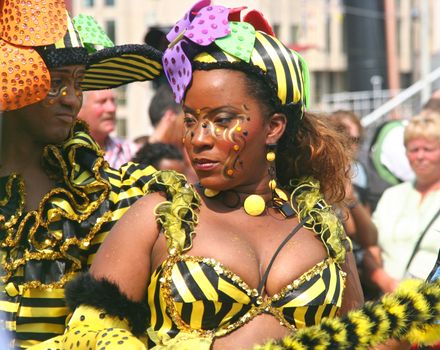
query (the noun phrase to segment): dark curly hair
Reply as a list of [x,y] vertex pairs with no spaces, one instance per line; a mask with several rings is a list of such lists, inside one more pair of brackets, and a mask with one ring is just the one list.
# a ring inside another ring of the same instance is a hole
[[241,71],[245,78],[249,95],[254,97],[260,104],[264,115],[269,117],[276,113],[283,113],[287,118],[286,128],[277,145],[276,170],[279,184],[286,189],[290,189],[291,180],[295,180],[301,177],[311,176],[320,182],[321,190],[327,201],[331,204],[342,202],[345,196],[345,187],[350,178],[349,172],[351,155],[347,151],[345,139],[326,118],[321,118],[309,112],[304,112],[300,104],[282,105],[276,94],[275,88],[260,69],[243,62],[220,62],[210,63],[192,62],[193,69],[200,70],[228,69]]
[[331,203],[341,202],[345,196],[345,185],[350,178],[349,171],[350,155],[347,151],[344,135],[340,134],[327,119],[308,112],[303,113],[300,106],[282,106],[273,90],[256,74],[245,74],[249,94],[259,101],[265,115],[270,116],[276,113],[282,113],[286,115],[287,119],[286,129],[277,146],[276,169],[279,183],[286,188],[290,188],[290,181],[302,177],[311,176],[320,182],[322,192],[327,200]]

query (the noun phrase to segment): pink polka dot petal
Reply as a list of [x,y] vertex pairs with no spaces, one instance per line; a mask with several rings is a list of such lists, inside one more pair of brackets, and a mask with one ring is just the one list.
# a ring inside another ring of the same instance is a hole
[[174,46],[168,49],[164,53],[163,62],[164,66],[164,70],[168,80],[170,83],[172,90],[176,97],[176,102],[180,102],[182,100],[186,87],[188,86],[191,79],[192,71],[191,63],[185,54],[181,53],[184,52],[182,45],[184,44],[184,41],[180,41]]
[[195,16],[194,14],[196,14],[203,8],[210,5],[211,4],[211,0],[201,0],[194,5],[184,16],[181,20],[179,20],[176,24],[166,36],[169,42],[173,42],[177,37],[180,33],[182,31],[188,28],[188,27]]
[[222,6],[212,6],[200,9],[198,13],[198,19],[191,22],[185,34],[186,37],[199,45],[205,46],[209,45],[218,38],[223,37],[229,33],[225,30],[229,29],[228,12],[226,8]]

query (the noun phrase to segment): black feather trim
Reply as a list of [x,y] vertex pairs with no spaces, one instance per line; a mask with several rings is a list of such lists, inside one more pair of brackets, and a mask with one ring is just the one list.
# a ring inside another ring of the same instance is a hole
[[98,280],[94,278],[88,273],[84,273],[79,275],[74,279],[66,284],[65,289],[65,296],[68,307],[72,310],[81,305],[91,306],[105,311],[108,315],[127,319],[134,335],[139,335],[144,333],[149,323],[149,311],[146,302],[135,302],[129,299],[125,294],[121,292],[116,284],[105,279]]

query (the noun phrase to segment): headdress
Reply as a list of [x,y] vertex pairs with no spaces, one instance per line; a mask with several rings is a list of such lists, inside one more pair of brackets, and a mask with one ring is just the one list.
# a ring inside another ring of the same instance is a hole
[[249,69],[260,75],[271,88],[282,106],[298,108],[303,112],[309,101],[309,75],[306,63],[298,53],[288,48],[275,38],[270,26],[261,13],[255,10],[248,12],[245,16],[241,16],[241,12],[244,8],[229,9],[222,6],[211,6],[211,0],[201,0],[194,5],[167,35],[170,45],[164,53],[163,62],[164,69],[177,101],[181,101],[191,80],[193,67],[216,68],[234,68],[244,70]]
[[63,0],[32,0],[22,1],[0,0],[0,110],[10,110],[17,109],[44,99],[50,88],[50,75],[48,69],[71,65],[86,65],[86,71],[82,86],[83,91],[112,88],[135,81],[152,80],[161,74],[162,67],[160,61],[162,53],[147,45],[129,45],[115,46],[93,19],[89,16],[79,16],[71,20],[68,14]]

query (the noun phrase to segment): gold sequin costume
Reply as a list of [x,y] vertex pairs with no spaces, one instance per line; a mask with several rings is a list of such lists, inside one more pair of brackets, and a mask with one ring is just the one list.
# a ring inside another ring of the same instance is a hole
[[304,226],[314,231],[328,250],[329,256],[270,298],[264,298],[254,289],[249,288],[241,278],[215,260],[189,255],[197,224],[200,199],[193,187],[187,184],[185,177],[173,171],[156,171],[148,183],[148,192],[161,192],[167,199],[155,208],[156,219],[166,238],[169,254],[165,260],[154,272],[150,279],[146,298],[148,304],[130,302],[111,281],[96,280],[87,273],[70,282],[66,289],[67,299],[71,308],[75,310],[65,334],[38,345],[34,350],[65,349],[147,349],[159,350],[164,349],[209,350],[214,339],[232,332],[261,313],[270,313],[289,329],[295,329],[317,324],[326,316],[333,317],[341,305],[345,281],[345,274],[338,265],[345,260],[345,254],[350,245],[337,218],[319,193],[319,184],[311,179],[304,179],[300,182],[292,185],[291,203]]
[[69,312],[65,304],[63,287],[66,281],[71,279],[78,271],[84,271],[91,263],[97,249],[113,225],[136,200],[145,194],[151,175],[155,170],[151,167],[146,168],[130,162],[118,171],[109,168],[104,161],[102,152],[88,134],[83,124],[77,123],[73,129],[70,138],[59,146],[50,145],[45,148],[43,161],[49,175],[58,185],[43,197],[37,210],[26,212],[24,208],[26,197],[25,183],[17,173],[0,179],[0,249],[1,265],[0,274],[2,281],[0,289],[0,325],[11,331],[16,347],[25,348],[44,340],[64,332],[65,320]]
[[345,275],[339,265],[345,258],[345,241],[343,231],[335,216],[319,194],[319,185],[312,180],[308,179],[296,185],[291,197],[300,219],[310,215],[305,226],[314,231],[323,241],[329,253],[329,257],[315,266],[270,298],[263,298],[256,289],[252,289],[235,273],[213,259],[189,255],[198,218],[195,210],[199,204],[198,195],[194,193],[176,176],[174,180],[170,174],[158,172],[153,177],[162,192],[168,193],[169,200],[156,208],[156,217],[167,239],[169,255],[166,259],[153,273],[148,288],[148,301],[151,317],[148,335],[153,349],[161,349],[174,345],[178,347],[190,344],[199,344],[194,349],[208,349],[214,338],[228,334],[263,312],[271,314],[289,329],[294,329],[317,324],[325,317],[334,317],[341,305],[345,280]]

